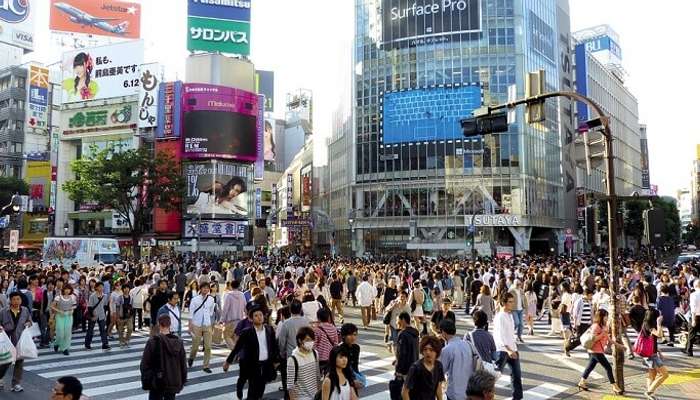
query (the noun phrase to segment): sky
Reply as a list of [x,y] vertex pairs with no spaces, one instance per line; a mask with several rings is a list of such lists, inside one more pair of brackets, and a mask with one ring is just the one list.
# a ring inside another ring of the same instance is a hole
[[[695,40],[698,36],[697,17],[700,13],[700,1],[688,0],[570,0],[572,31],[607,23],[619,34],[624,68],[630,73],[626,84],[639,101],[639,122],[648,125],[651,183],[659,186],[660,194],[675,196],[677,189],[690,186],[692,161],[695,157],[695,146],[700,143],[700,130],[693,122],[695,96],[700,90],[700,81],[693,72],[700,61]],[[283,117],[285,94],[300,88],[312,90],[314,97],[314,134],[318,150],[324,149],[322,144],[330,134],[331,116],[341,100],[344,85],[351,70],[354,0],[253,0],[251,44],[251,58],[257,69],[273,70],[275,74],[275,115]],[[142,37],[145,41],[147,62],[158,61],[165,65],[166,78],[184,79],[186,52],[186,0],[143,0]],[[50,63],[60,60],[60,46],[48,29],[48,0],[33,0],[39,7],[36,22],[35,44],[38,50],[25,59]],[[315,158],[316,162],[326,162],[325,154],[319,151]]]

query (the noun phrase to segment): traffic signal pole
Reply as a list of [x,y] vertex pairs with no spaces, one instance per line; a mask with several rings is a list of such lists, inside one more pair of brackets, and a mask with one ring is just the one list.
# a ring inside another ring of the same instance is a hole
[[584,103],[592,108],[597,114],[600,119],[603,130],[602,133],[605,139],[606,179],[608,218],[608,229],[609,265],[610,287],[613,298],[611,314],[609,321],[615,342],[613,349],[615,379],[620,389],[624,391],[624,348],[622,344],[622,334],[620,296],[620,267],[618,263],[617,226],[616,216],[617,212],[617,197],[615,189],[615,179],[613,145],[613,138],[610,127],[609,119],[600,107],[591,99],[576,92],[556,91],[537,95],[523,99],[498,105],[485,107],[487,111],[484,115],[489,115],[494,111],[514,108],[519,105],[538,104],[549,98],[564,97]]

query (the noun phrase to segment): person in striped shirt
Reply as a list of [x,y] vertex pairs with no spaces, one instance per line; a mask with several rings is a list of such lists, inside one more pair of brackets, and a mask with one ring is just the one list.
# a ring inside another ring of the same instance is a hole
[[318,322],[313,329],[316,337],[315,345],[315,349],[317,353],[320,367],[322,373],[327,372],[327,366],[331,350],[334,346],[338,345],[340,341],[337,328],[331,322],[331,317],[330,312],[327,308],[322,308],[317,311]]
[[316,336],[312,328],[306,326],[299,329],[296,336],[297,348],[295,348],[287,361],[286,385],[289,393],[289,400],[313,400],[320,387],[321,375],[318,360],[318,356],[314,348]]
[[580,336],[591,326],[593,317],[593,308],[592,301],[593,293],[591,289],[587,288],[584,291],[583,297],[579,298],[573,305],[572,316],[576,334],[565,347],[565,355],[570,358],[570,351],[574,349],[581,344],[580,340]]

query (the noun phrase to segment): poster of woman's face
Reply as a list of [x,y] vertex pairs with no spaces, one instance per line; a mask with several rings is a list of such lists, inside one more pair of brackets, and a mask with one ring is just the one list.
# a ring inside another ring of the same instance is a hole
[[215,218],[248,218],[248,193],[247,172],[245,168],[231,163],[219,162],[195,162],[187,165],[185,169],[187,184],[187,214],[194,215],[200,214],[211,216]]
[[264,161],[274,161],[276,156],[276,152],[274,139],[275,131],[275,124],[274,120],[267,119],[269,120],[265,120],[264,131]]

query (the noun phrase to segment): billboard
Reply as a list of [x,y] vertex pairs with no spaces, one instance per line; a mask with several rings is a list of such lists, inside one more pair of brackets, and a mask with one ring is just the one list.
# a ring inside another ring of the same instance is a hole
[[201,84],[185,84],[183,96],[183,119],[184,157],[189,158],[220,158],[236,160],[247,162],[255,162],[258,157],[257,141],[258,137],[258,95],[246,91],[220,86]]
[[[181,221],[181,211],[179,210],[169,211],[156,207],[153,214],[154,215],[153,226],[154,232],[162,234],[180,234],[182,226]],[[159,140],[155,142],[155,151],[158,153],[168,153],[180,164],[180,141],[170,140],[165,141]]]
[[382,22],[382,48],[387,49],[410,47],[419,45],[449,42],[462,39],[467,40],[480,37],[482,12],[481,7],[481,0],[416,0],[412,2],[405,0],[382,0],[381,18]]
[[91,35],[107,36],[128,39],[140,39],[141,6],[138,2],[117,0],[51,0],[49,28],[54,31]]
[[156,126],[158,121],[158,101],[160,77],[160,66],[156,63],[141,66],[140,90],[139,95],[139,111],[138,118],[139,128],[152,128]]
[[380,108],[382,115],[382,125],[381,132],[384,144],[408,142],[459,139],[463,137],[459,120],[472,114],[474,110],[480,107],[483,101],[483,95],[481,86],[476,84],[447,87],[427,88],[389,92],[383,94],[383,100]]
[[140,66],[143,62],[144,54],[144,43],[139,40],[119,43],[105,46],[70,51],[63,54],[62,69],[62,77],[63,103],[67,103],[133,95],[138,95],[140,87]]
[[[576,92],[584,96],[587,96],[587,82],[588,84],[587,75],[587,57],[585,44],[577,44],[575,47],[575,66]],[[589,119],[588,105],[582,102],[577,102],[577,114],[579,125]]]
[[276,132],[276,122],[274,118],[269,118],[264,120],[264,133],[263,137],[264,147],[264,160],[269,162],[274,163],[276,156],[275,138]]
[[49,69],[34,65],[29,66],[27,110],[26,122],[28,127],[43,130],[47,130],[48,118],[49,88]]
[[265,100],[265,95],[258,95],[258,113],[256,123],[256,131],[257,135],[256,140],[256,149],[255,172],[255,181],[262,181],[264,177],[264,169],[265,165],[264,154],[264,134],[265,122],[263,105]]
[[264,112],[274,112],[274,71],[255,70],[255,83],[256,93],[265,95]]
[[183,85],[181,81],[160,83],[158,94],[158,101],[157,124],[155,137],[160,139],[179,138],[181,133],[182,103],[182,87]]
[[251,0],[188,0],[188,15],[192,16],[216,19],[223,19],[250,22],[251,18]]
[[6,43],[10,45],[22,48],[25,52],[33,50],[34,26],[34,18],[39,1],[37,0],[2,0],[0,3],[0,42]]
[[202,18],[189,16],[188,19],[188,26],[187,49],[190,51],[198,51],[229,53],[245,56],[250,55],[250,22],[245,22],[217,19]]
[[112,135],[121,133],[125,130],[132,130],[138,128],[136,111],[137,107],[136,103],[122,103],[113,105],[67,110],[62,111],[60,116],[61,118],[62,136],[69,139],[88,136],[105,135]]
[[211,218],[228,219],[249,219],[249,192],[252,188],[252,168],[247,165],[215,160],[208,161],[188,162],[183,167],[187,185],[186,194],[186,214],[190,216],[199,215]]
[[193,238],[197,237],[202,238],[214,238],[237,239],[245,239],[248,228],[248,221],[216,220],[205,220],[200,222],[192,220],[187,220],[185,223],[185,238]]

